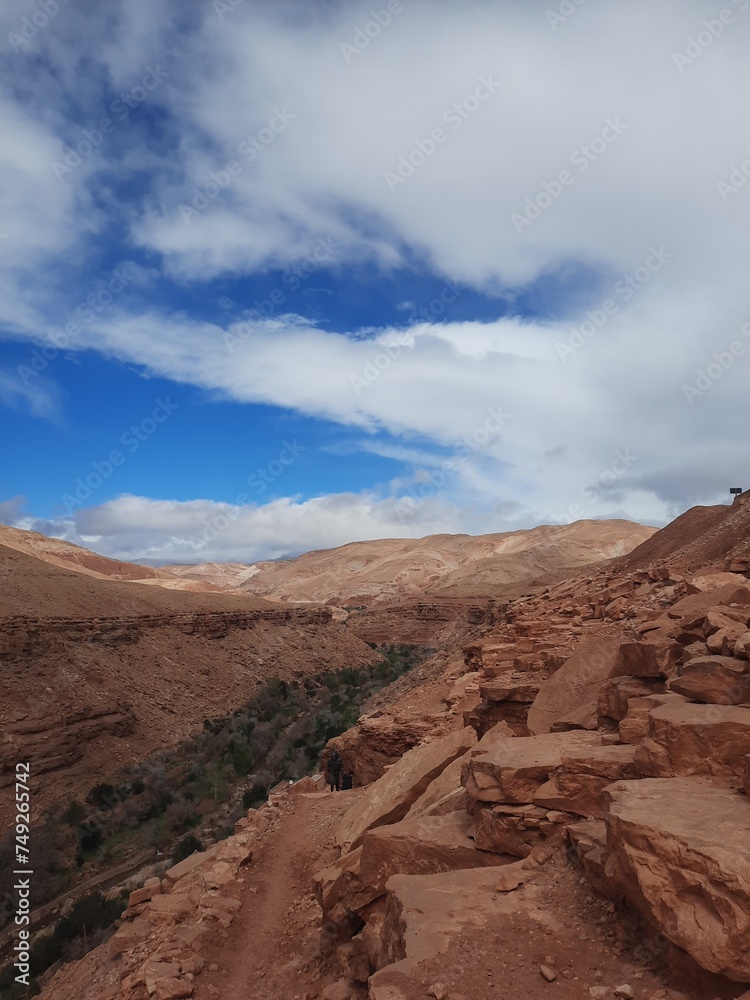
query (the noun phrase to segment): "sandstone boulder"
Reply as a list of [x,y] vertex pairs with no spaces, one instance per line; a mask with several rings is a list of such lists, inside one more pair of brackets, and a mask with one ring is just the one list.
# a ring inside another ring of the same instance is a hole
[[325,771],[328,753],[335,748],[346,765],[353,768],[354,779],[357,786],[374,782],[384,774],[385,770],[434,731],[434,721],[427,719],[400,718],[387,716],[379,711],[360,717],[355,727],[328,742],[322,763]]
[[348,923],[350,911],[360,912],[382,893],[365,884],[360,877],[360,867],[362,847],[341,856],[333,865],[316,873],[313,882],[316,897],[323,913],[324,920],[331,921],[338,926]]
[[575,754],[563,755],[561,767],[548,782],[539,787],[534,797],[535,804],[548,809],[555,809],[577,814],[584,817],[603,818],[606,808],[605,788],[616,779],[638,778],[635,762],[636,747],[627,745],[593,747]]
[[413,804],[452,761],[466,753],[478,741],[473,729],[463,728],[411,750],[392,766],[343,817],[337,831],[337,842],[344,851],[360,845],[368,829],[397,822],[404,818]]
[[732,706],[669,702],[651,711],[649,717],[649,736],[636,750],[636,766],[641,774],[653,777],[711,775],[742,782],[744,756],[750,752],[750,708]]
[[528,857],[539,843],[560,832],[559,826],[548,818],[548,810],[532,804],[515,806],[509,805],[478,805],[473,808],[474,822],[474,841],[478,852],[491,852],[496,855],[506,855],[522,858]]
[[467,798],[465,790],[461,784],[461,773],[464,756],[458,757],[442,771],[440,775],[431,782],[423,793],[414,803],[409,810],[407,818],[430,815],[444,815],[450,812],[465,810],[467,805]]
[[706,644],[709,652],[716,655],[729,656],[733,655],[738,639],[745,633],[746,629],[744,625],[737,623],[736,625],[724,626],[712,634],[707,639]]
[[639,907],[669,940],[683,949],[705,969],[741,982],[750,981],[750,855],[746,849],[750,838],[750,803],[743,797],[703,780],[684,778],[617,782],[608,789],[611,802],[607,817],[607,873],[634,904]]
[[665,684],[659,679],[646,679],[634,676],[624,675],[610,678],[601,686],[597,706],[598,716],[611,719],[619,722],[627,716],[629,709],[629,703],[631,698],[645,697],[663,692]]
[[550,732],[566,732],[574,730],[582,730],[593,731],[597,730],[599,723],[598,706],[594,701],[567,713],[552,724]]
[[396,874],[426,874],[485,867],[501,863],[501,858],[476,849],[471,835],[474,825],[472,817],[467,812],[454,812],[445,816],[409,818],[399,823],[369,831],[364,838],[360,863],[360,881],[381,895],[389,878]]
[[477,745],[474,751],[465,759],[461,778],[470,799],[482,802],[531,804],[537,790],[561,764],[563,755],[569,755],[585,748],[602,745],[603,739],[600,734],[579,731],[518,738],[502,741],[492,740],[492,730]]
[[743,585],[726,584],[706,592],[690,595],[676,602],[667,612],[667,616],[675,620],[707,614],[711,610],[723,606],[728,607],[734,604],[740,607],[744,608],[750,605],[750,586]]
[[681,656],[681,646],[674,640],[663,641],[652,636],[640,641],[622,643],[619,648],[617,674],[648,678],[660,678],[668,676],[673,672]]
[[186,858],[169,868],[164,875],[168,883],[172,885],[196,869],[201,867],[208,859],[209,856],[207,852],[195,852]]
[[744,631],[738,638],[735,644],[734,652],[734,656],[743,659],[750,659],[750,631]]
[[[501,919],[513,920],[522,914],[552,932],[559,932],[561,927],[552,914],[539,903],[524,862],[517,862],[524,881],[515,892],[494,892],[499,876],[494,868],[420,876],[396,875],[387,882],[388,899],[383,929],[383,956],[388,964],[370,978],[370,996],[379,998],[414,997],[413,981],[418,977],[419,964],[448,949],[452,940],[469,927],[479,932],[494,925]],[[510,874],[515,864],[502,869],[504,874]],[[431,984],[426,982],[424,994]]]
[[688,578],[688,586],[691,591],[701,593],[715,591],[717,588],[728,585],[734,588],[745,585],[747,581],[739,573],[723,572],[715,573],[701,573]]
[[750,701],[750,662],[727,656],[715,655],[692,659],[684,667],[680,676],[673,678],[669,685],[670,689],[694,701],[720,705],[738,705]]
[[687,700],[681,695],[674,693],[661,694],[630,698],[628,702],[628,713],[620,722],[618,727],[620,739],[623,743],[632,744],[639,744],[649,736],[649,718],[652,710],[664,704],[682,704]]
[[584,639],[558,671],[545,683],[529,710],[527,721],[529,731],[534,735],[548,733],[555,722],[588,703],[597,701],[600,687],[608,678],[622,672],[618,668],[620,639],[598,638]]

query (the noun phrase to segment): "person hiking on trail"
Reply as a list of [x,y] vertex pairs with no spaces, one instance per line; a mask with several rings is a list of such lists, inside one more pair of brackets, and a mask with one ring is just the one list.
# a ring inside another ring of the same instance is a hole
[[352,789],[353,785],[353,777],[352,772],[347,770],[343,772],[342,777],[342,790],[348,790]]
[[339,789],[340,781],[340,777],[343,767],[343,762],[335,748],[329,758],[328,764],[329,780],[332,792]]

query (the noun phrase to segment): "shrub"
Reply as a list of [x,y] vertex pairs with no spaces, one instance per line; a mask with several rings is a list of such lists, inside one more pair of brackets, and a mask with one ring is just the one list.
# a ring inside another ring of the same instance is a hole
[[93,787],[89,793],[86,800],[88,803],[101,810],[111,809],[115,803],[117,794],[115,788],[110,784],[104,782]]
[[77,826],[87,817],[87,811],[83,805],[77,800],[72,800],[65,811],[62,815],[62,820],[70,826]]
[[172,854],[173,863],[178,863],[194,853],[203,850],[203,845],[199,839],[193,834],[189,834],[181,839],[177,844]]
[[267,795],[267,790],[264,784],[254,783],[251,788],[245,791],[243,795],[243,805],[246,809],[253,808],[266,801]]

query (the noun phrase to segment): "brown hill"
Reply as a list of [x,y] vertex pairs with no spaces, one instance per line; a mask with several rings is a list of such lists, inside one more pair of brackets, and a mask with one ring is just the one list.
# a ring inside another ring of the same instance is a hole
[[426,595],[455,598],[497,596],[498,589],[511,584],[527,582],[560,569],[577,567],[623,555],[650,537],[655,529],[624,520],[588,521],[566,525],[537,527],[529,530],[475,536],[442,534],[416,539],[387,539],[352,543],[332,549],[308,552],[294,559],[258,563],[248,567],[212,564],[168,568],[182,579],[201,580],[278,600],[306,602],[384,603]]
[[167,571],[123,561],[111,559],[74,544],[37,533],[0,524],[0,545],[22,552],[40,559],[49,564],[73,570],[102,579],[132,580],[155,579],[162,578],[169,579],[170,575]]
[[701,506],[693,507],[630,552],[621,564],[623,570],[645,567],[658,562],[666,562],[678,569],[693,570],[710,568],[723,569],[735,568],[741,571],[750,568],[750,490],[737,497],[733,505]]
[[[86,573],[66,569],[0,544],[0,732],[0,788],[12,783],[16,761],[30,761],[35,809],[40,810],[51,801],[86,792],[93,784],[111,777],[123,766],[200,729],[204,719],[223,715],[244,703],[262,682],[275,675],[288,681],[314,673],[372,662],[376,655],[364,642],[335,621],[329,609],[283,607],[247,594],[182,593],[130,583],[98,579]],[[7,818],[11,797],[3,794],[0,823]]]

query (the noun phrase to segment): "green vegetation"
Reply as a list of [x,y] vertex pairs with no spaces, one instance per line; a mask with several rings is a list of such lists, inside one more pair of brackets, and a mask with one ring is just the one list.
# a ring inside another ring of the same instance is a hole
[[[70,887],[79,869],[86,865],[88,877],[127,860],[137,851],[156,846],[165,854],[184,857],[203,846],[192,831],[226,804],[215,838],[231,833],[235,821],[248,809],[264,802],[270,788],[282,780],[297,779],[314,772],[327,741],[354,725],[366,700],[419,663],[431,651],[404,644],[377,647],[382,657],[372,666],[322,673],[297,682],[272,677],[241,709],[225,717],[205,720],[201,731],[170,750],[160,752],[109,782],[95,785],[82,801],[75,800],[49,813],[33,832],[34,907],[42,905]],[[11,836],[0,846],[0,896],[12,894],[13,840]],[[0,928],[10,915],[0,912]]]
[[108,936],[106,932],[119,917],[127,903],[127,892],[109,900],[98,891],[77,900],[67,915],[58,921],[52,933],[40,936],[30,949],[30,971],[31,983],[29,989],[15,982],[16,971],[13,965],[6,967],[0,974],[0,997],[4,1000],[14,1000],[39,994],[39,989],[36,980],[47,969],[57,961],[77,959]]

